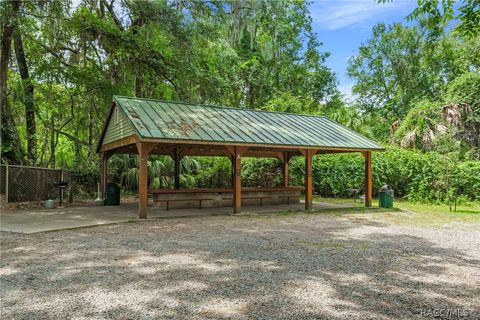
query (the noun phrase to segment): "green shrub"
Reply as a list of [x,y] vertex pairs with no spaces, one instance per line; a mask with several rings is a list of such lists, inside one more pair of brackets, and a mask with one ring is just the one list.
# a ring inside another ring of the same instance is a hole
[[244,158],[242,161],[242,185],[246,187],[274,187],[282,184],[282,166],[281,162],[277,159],[269,158]]
[[198,174],[195,179],[196,181],[196,187],[207,188],[223,188],[231,186],[231,162],[228,158],[224,157],[196,157],[200,164],[200,169],[198,170]]
[[458,187],[462,189],[462,194],[472,200],[480,200],[480,161],[468,161],[459,164],[456,171],[454,173],[454,184]]
[[[314,193],[326,196],[344,196],[348,195],[346,190],[350,188],[361,188],[363,184],[363,155],[358,154],[324,155],[315,156],[313,162],[313,181]],[[304,157],[295,157],[292,162],[290,173],[292,183],[299,184],[303,184],[304,170]]]
[[[480,162],[476,161],[461,162],[456,164],[453,159],[434,152],[424,153],[390,146],[385,152],[373,152],[373,193],[377,196],[377,190],[386,183],[394,189],[396,197],[406,198],[412,201],[434,203],[447,202],[451,197],[458,186],[462,191],[462,195],[470,200],[480,200]],[[364,177],[364,157],[358,153],[350,154],[332,154],[315,156],[313,162],[313,177],[314,193],[324,196],[348,196],[347,188],[360,188],[363,193]],[[274,159],[244,159],[242,173],[244,186],[272,186],[281,184],[281,163]],[[290,162],[290,185],[303,185],[304,177],[304,157],[294,157]]]

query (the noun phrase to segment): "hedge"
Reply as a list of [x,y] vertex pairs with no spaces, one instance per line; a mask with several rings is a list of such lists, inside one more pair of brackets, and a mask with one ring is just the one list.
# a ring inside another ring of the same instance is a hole
[[[393,188],[396,196],[419,202],[446,202],[448,198],[456,188],[460,189],[462,195],[470,200],[480,200],[480,161],[472,161],[454,163],[450,158],[433,152],[425,153],[392,147],[383,152],[373,152],[373,192],[375,196],[382,185],[387,184]],[[315,193],[324,196],[348,196],[347,189],[354,188],[363,189],[364,169],[364,157],[358,153],[350,154],[336,154],[315,156],[313,163],[313,180]],[[278,160],[268,159],[243,159],[242,177],[245,186],[266,186],[279,185],[281,181],[281,165]],[[295,156],[290,163],[290,181],[292,185],[302,185],[304,174],[304,158]]]

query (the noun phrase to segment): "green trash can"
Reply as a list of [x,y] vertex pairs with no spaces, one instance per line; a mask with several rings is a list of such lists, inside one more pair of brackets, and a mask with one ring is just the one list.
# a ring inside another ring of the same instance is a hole
[[105,205],[120,205],[120,187],[115,183],[109,183],[106,189],[106,194]]
[[383,185],[379,190],[379,207],[384,208],[393,208],[393,204],[394,194],[393,189],[388,185]]

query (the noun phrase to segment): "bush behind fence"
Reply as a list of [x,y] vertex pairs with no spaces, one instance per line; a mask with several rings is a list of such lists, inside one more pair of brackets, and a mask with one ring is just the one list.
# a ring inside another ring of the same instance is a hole
[[96,190],[96,181],[98,181],[98,177],[90,176],[86,177],[85,174],[73,171],[58,169],[24,166],[0,164],[0,193],[4,195],[7,202],[40,201],[48,199],[59,199],[59,189],[54,186],[54,181],[58,181],[62,180],[67,181],[69,185],[64,192],[64,200],[72,202],[74,197],[91,196]]

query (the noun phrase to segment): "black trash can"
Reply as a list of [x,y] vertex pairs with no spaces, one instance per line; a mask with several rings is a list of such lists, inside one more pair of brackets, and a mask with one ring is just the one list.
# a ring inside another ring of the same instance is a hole
[[106,189],[106,194],[105,205],[120,205],[120,187],[115,183],[109,183]]

